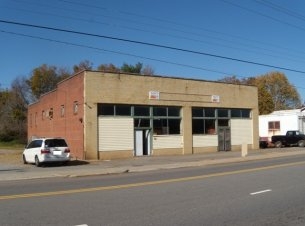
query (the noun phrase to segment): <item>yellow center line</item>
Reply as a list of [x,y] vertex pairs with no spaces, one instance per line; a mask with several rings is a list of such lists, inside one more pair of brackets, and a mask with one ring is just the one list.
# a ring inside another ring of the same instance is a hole
[[222,176],[238,174],[257,171],[272,169],[283,167],[293,166],[305,164],[305,161],[299,161],[301,162],[288,163],[262,167],[256,168],[246,169],[227,172],[213,173],[211,174],[195,176],[179,178],[162,180],[145,182],[117,185],[88,188],[76,189],[66,190],[47,192],[34,193],[20,194],[0,196],[0,200],[6,200],[23,198],[40,197],[52,196],[68,194],[72,194],[88,192],[100,191],[120,189],[136,187],[165,184],[169,183],[182,182],[209,178]]

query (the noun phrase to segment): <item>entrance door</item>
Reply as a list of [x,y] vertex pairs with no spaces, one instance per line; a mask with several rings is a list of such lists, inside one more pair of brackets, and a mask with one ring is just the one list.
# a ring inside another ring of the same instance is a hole
[[148,129],[141,129],[139,130],[135,130],[135,156],[147,156],[151,154],[150,136],[150,130]]
[[230,127],[218,127],[218,151],[230,151],[231,149],[231,138]]

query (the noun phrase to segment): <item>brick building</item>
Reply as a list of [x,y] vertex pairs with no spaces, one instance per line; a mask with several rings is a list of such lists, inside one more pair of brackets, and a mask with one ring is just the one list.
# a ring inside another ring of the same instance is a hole
[[28,107],[28,138],[39,137],[64,137],[67,141],[75,158],[82,159],[103,159],[124,158],[147,155],[171,155],[190,154],[221,151],[240,150],[242,144],[248,144],[249,149],[258,149],[258,109],[257,88],[252,86],[238,85],[215,82],[170,77],[148,76],[90,71],[83,71],[59,83],[56,89],[41,96],[39,100]]

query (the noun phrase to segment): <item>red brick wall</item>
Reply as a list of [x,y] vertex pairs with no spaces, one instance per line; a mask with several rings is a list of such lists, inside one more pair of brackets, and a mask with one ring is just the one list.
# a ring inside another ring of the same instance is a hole
[[[66,139],[71,151],[72,157],[79,159],[83,159],[84,147],[84,136],[83,138],[84,131],[83,127],[84,109],[84,83],[83,72],[70,78],[58,84],[57,89],[41,96],[39,101],[29,106],[28,111],[28,139],[30,139],[34,136],[43,137],[62,137]],[[49,117],[47,113],[52,107],[53,111],[53,117]],[[76,102],[78,106],[77,113],[74,112],[74,106]],[[62,106],[64,106],[64,113],[62,116]]]

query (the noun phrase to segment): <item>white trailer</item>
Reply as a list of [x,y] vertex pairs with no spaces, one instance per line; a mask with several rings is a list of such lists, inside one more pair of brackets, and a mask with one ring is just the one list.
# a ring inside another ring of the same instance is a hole
[[264,140],[272,141],[271,140],[271,136],[276,135],[285,135],[288,130],[298,130],[304,133],[305,133],[305,108],[301,108],[303,109],[283,110],[279,111],[275,111],[270,114],[266,115],[260,115],[259,118],[259,136]]

